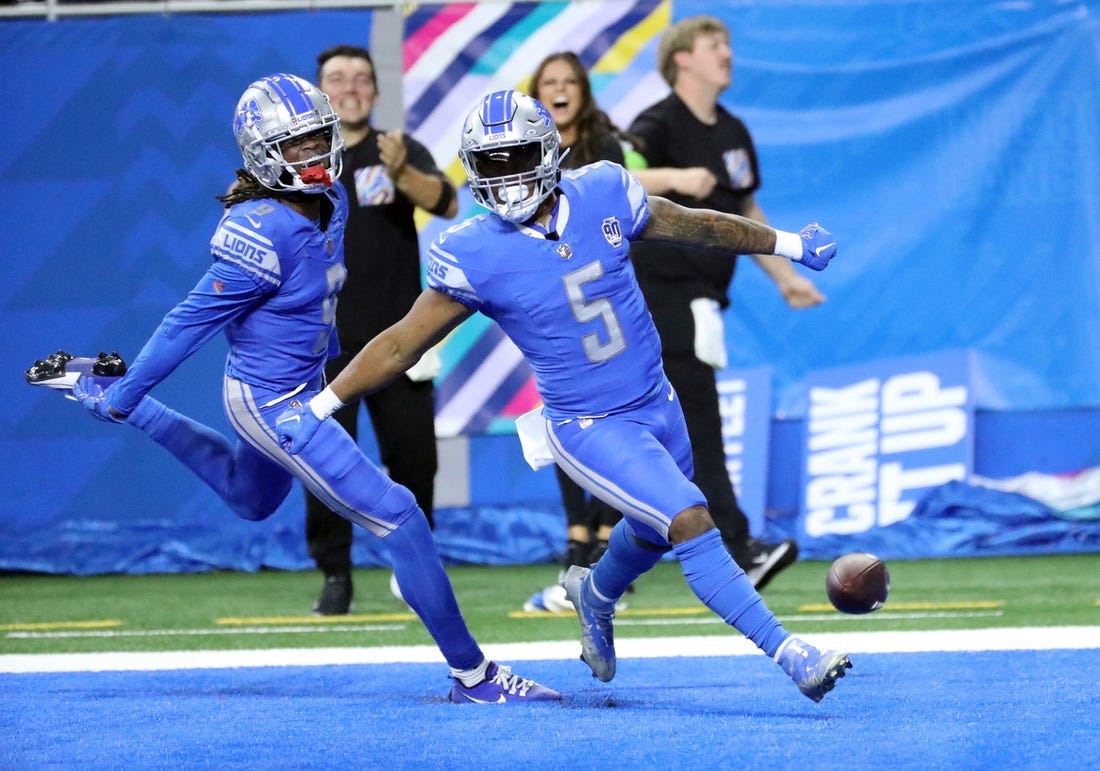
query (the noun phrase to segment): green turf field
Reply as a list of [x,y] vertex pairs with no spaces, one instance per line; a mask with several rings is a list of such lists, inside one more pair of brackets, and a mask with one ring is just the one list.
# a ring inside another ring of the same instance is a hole
[[[316,572],[280,572],[84,577],[8,574],[0,576],[0,654],[59,652],[140,651],[431,644],[431,639],[409,610],[388,592],[389,570],[366,569],[355,572],[356,599],[351,616],[322,618],[308,615],[321,583]],[[823,590],[827,562],[801,561],[782,573],[762,594],[787,627],[795,632],[950,629],[1016,626],[1100,625],[1100,553],[1058,556],[904,561],[890,561],[891,593],[886,608],[867,616],[844,616],[828,608]],[[522,614],[522,603],[531,593],[556,579],[557,569],[552,564],[504,567],[454,566],[448,569],[470,627],[482,643],[576,639],[578,632],[575,615]],[[732,634],[692,596],[675,563],[666,561],[641,578],[616,621],[616,637]]]

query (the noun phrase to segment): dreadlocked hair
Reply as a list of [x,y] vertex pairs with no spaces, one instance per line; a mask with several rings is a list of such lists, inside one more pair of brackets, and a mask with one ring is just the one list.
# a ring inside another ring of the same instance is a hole
[[265,186],[253,175],[245,169],[239,167],[236,171],[236,180],[225,194],[216,196],[227,208],[237,204],[252,200],[265,199],[275,199],[284,201],[301,203],[314,200],[315,196],[297,191],[286,192],[273,190]]

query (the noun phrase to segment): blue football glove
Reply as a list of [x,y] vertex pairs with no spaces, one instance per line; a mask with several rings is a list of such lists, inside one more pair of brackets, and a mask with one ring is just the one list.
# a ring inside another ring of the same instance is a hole
[[799,231],[803,250],[799,262],[812,270],[819,271],[823,270],[835,256],[837,252],[837,245],[831,233],[815,222],[806,226]]
[[80,376],[73,385],[72,390],[73,397],[96,418],[111,423],[126,423],[128,416],[116,411],[111,407],[108,394],[110,389],[105,391],[94,376],[85,374]]
[[322,420],[316,417],[310,408],[309,401],[303,403],[295,398],[289,405],[276,419],[276,432],[280,443],[284,450],[293,455],[297,455],[309,442],[320,427]]

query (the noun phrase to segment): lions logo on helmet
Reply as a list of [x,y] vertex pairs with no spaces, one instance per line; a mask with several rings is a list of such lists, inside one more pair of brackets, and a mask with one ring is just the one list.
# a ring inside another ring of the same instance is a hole
[[[256,81],[247,88],[239,101],[234,115],[233,128],[246,168],[265,186],[275,191],[324,192],[340,174],[344,145],[339,129],[339,120],[326,95],[308,81],[290,74],[275,74]],[[284,158],[282,147],[288,141],[319,131],[327,131],[330,138],[329,151],[301,162],[290,163]]]
[[246,127],[255,125],[261,122],[263,117],[261,112],[255,99],[251,99],[240,105],[234,119],[234,134],[239,137]]
[[543,117],[546,126],[554,126],[552,117],[547,108],[540,102],[532,97],[532,100],[539,115]]
[[540,204],[554,191],[560,176],[560,136],[548,110],[538,101],[518,91],[507,90],[489,93],[470,111],[463,125],[459,155],[468,177],[474,200],[508,221],[523,222],[532,217]]

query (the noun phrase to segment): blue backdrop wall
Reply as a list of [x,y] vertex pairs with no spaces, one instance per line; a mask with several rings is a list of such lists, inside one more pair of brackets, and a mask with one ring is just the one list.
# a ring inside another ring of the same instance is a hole
[[[163,314],[192,287],[210,262],[208,242],[222,210],[214,196],[225,191],[241,161],[230,127],[235,104],[247,84],[266,73],[288,71],[315,80],[315,54],[337,41],[368,45],[372,14],[368,11],[234,15],[156,15],[0,23],[0,65],[4,103],[22,106],[0,154],[0,197],[3,201],[3,263],[7,277],[0,290],[8,342],[2,351],[3,397],[14,409],[5,411],[0,453],[5,492],[0,499],[3,568],[82,572],[188,570],[214,567],[305,566],[300,494],[294,493],[277,516],[257,527],[235,519],[222,503],[162,450],[130,430],[104,431],[55,394],[24,385],[22,370],[59,346],[85,356],[110,346],[132,359]],[[228,433],[220,404],[220,373],[226,349],[219,337],[183,366],[157,393],[169,404]]]
[[[806,410],[802,377],[818,368],[965,346],[980,354],[985,374],[977,407],[997,416],[1087,414],[1100,405],[1100,110],[1100,30],[1095,3],[816,2],[722,3],[678,1],[673,16],[715,12],[732,27],[736,54],[733,85],[724,100],[751,128],[761,151],[764,185],[758,197],[775,224],[792,228],[817,217],[838,235],[842,257],[816,279],[830,300],[818,310],[791,313],[761,273],[747,266],[738,273],[728,327],[732,366],[773,366],[776,384],[775,454]],[[210,259],[205,246],[220,213],[217,201],[240,161],[228,126],[232,108],[247,82],[271,71],[295,71],[312,78],[316,51],[334,42],[367,42],[372,21],[369,10],[236,16],[157,16],[0,22],[0,94],[10,110],[0,154],[0,261],[7,277],[0,290],[7,340],[0,354],[0,394],[8,407],[0,417],[0,569],[85,572],[306,567],[299,492],[267,523],[242,523],[165,453],[132,431],[91,421],[76,406],[22,382],[22,370],[58,346],[84,355],[111,346],[130,359],[167,309],[191,287]],[[514,522],[526,544],[518,558],[540,558],[559,539],[552,479],[526,471],[513,447],[471,440],[471,506],[441,519],[466,523],[455,530],[456,555],[488,536],[470,521]],[[223,430],[218,388],[224,346],[210,344],[157,391],[162,400]],[[1094,430],[1073,430],[1074,458],[1100,464]],[[769,484],[769,506],[785,508],[790,485]],[[1002,453],[992,448],[975,470],[995,476]]]
[[[1100,109],[1100,20],[1092,3],[802,2],[720,4],[717,12],[734,31],[734,81],[723,102],[747,122],[760,146],[764,185],[758,200],[776,223],[792,224],[818,217],[837,233],[843,256],[818,279],[830,301],[811,313],[789,313],[758,271],[742,270],[736,282],[733,319],[736,364],[775,366],[780,412],[799,416],[806,410],[798,379],[809,369],[958,347],[981,351],[989,377],[978,407],[1014,410],[1100,404],[1100,242]],[[679,0],[676,15],[716,11],[714,3]]]

